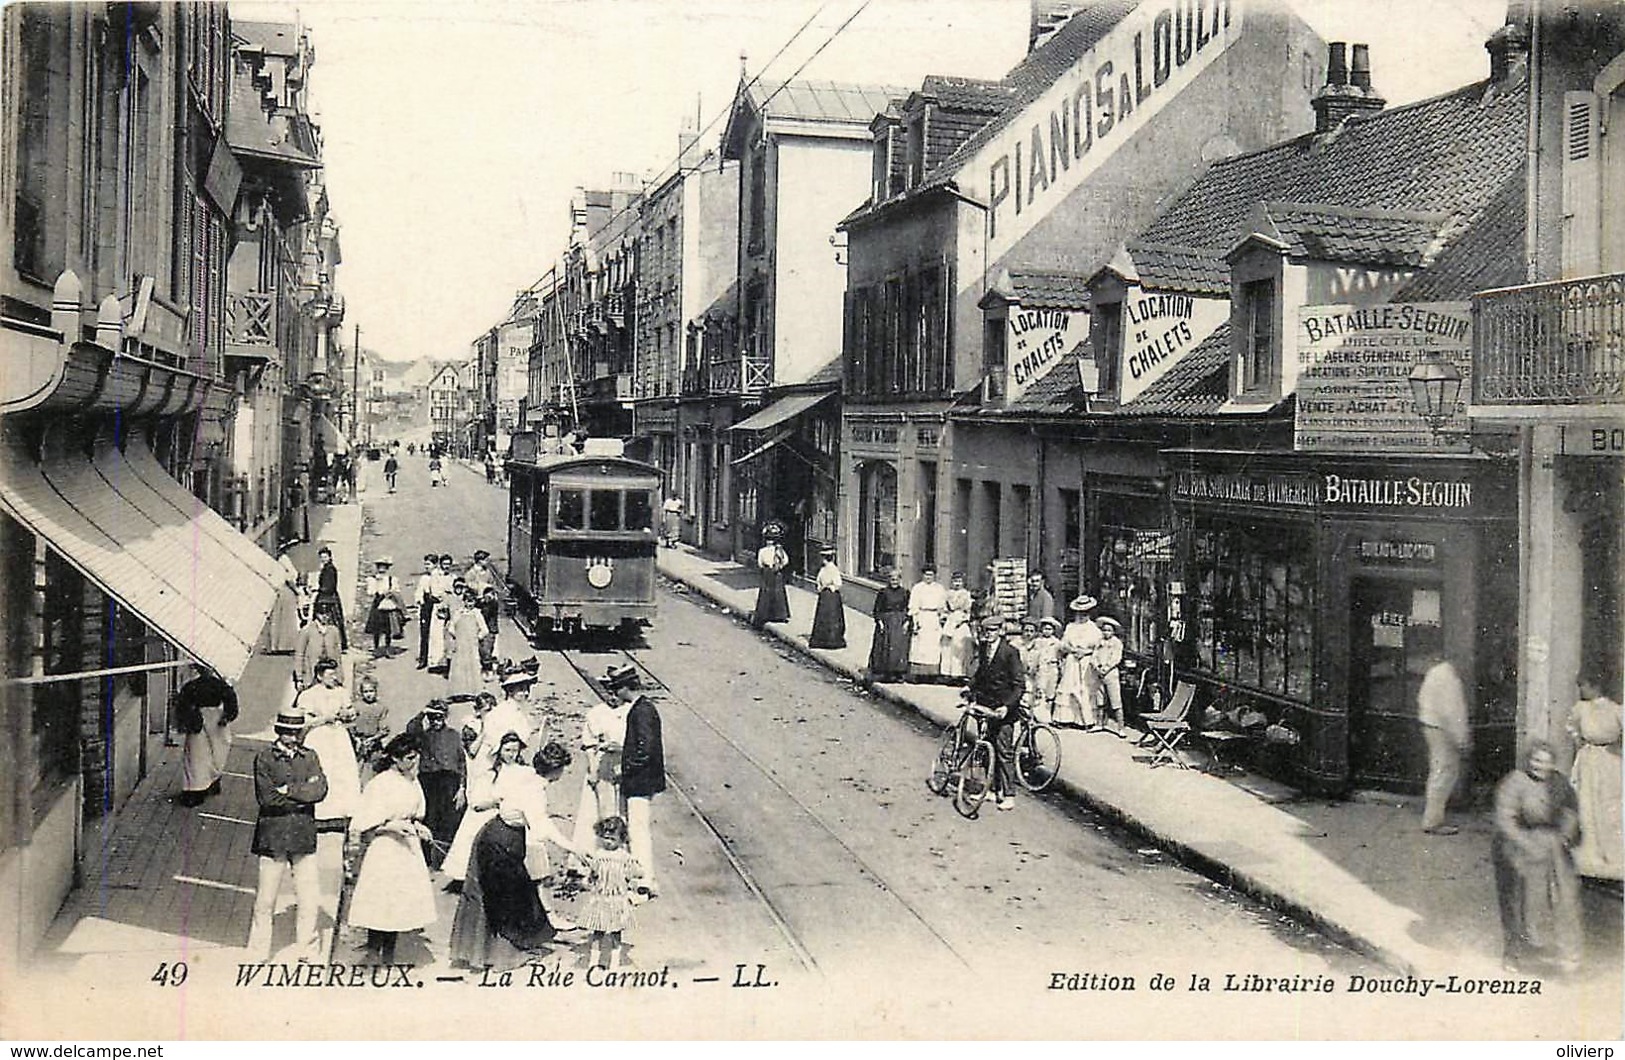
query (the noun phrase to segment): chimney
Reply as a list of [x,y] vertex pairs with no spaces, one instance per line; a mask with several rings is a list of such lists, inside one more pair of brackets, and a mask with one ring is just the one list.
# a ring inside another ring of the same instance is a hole
[[1518,80],[1526,73],[1530,49],[1529,13],[1526,4],[1518,0],[1512,0],[1508,7],[1507,21],[1486,39],[1485,47],[1490,56],[1490,76],[1493,85],[1502,85]]
[[1369,45],[1355,43],[1351,68],[1346,42],[1334,42],[1329,45],[1327,83],[1311,102],[1316,115],[1315,133],[1325,133],[1335,130],[1351,115],[1380,111],[1387,101],[1371,88]]

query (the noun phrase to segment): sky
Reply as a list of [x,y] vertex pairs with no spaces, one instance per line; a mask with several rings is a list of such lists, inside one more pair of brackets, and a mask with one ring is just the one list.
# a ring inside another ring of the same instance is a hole
[[[646,179],[671,164],[685,121],[716,143],[742,68],[771,80],[803,78],[914,86],[929,72],[998,79],[1026,51],[1028,0],[319,0],[296,5],[232,2],[233,18],[299,20],[308,29],[316,52],[310,95],[323,134],[326,183],[343,247],[336,287],[346,300],[346,342],[359,324],[363,347],[391,360],[467,358],[474,338],[504,319],[515,293],[539,279],[565,248],[570,197],[576,186],[606,186],[618,171]],[[1286,0],[1324,39],[1370,43],[1374,87],[1394,105],[1434,95],[1487,76],[1484,38],[1505,19],[1506,0]]]

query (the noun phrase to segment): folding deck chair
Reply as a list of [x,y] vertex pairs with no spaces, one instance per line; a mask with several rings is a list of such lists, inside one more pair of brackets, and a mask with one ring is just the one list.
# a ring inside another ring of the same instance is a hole
[[1148,734],[1154,743],[1155,752],[1149,764],[1152,768],[1171,763],[1182,770],[1190,768],[1178,754],[1180,745],[1192,731],[1188,718],[1194,701],[1196,686],[1187,682],[1178,682],[1172,697],[1160,712],[1142,715]]

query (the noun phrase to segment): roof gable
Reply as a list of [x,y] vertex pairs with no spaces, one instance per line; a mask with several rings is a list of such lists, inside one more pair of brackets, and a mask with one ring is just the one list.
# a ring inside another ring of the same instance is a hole
[[876,115],[886,112],[893,98],[906,98],[910,91],[905,88],[818,80],[779,82],[754,79],[739,86],[723,136],[723,158],[739,159],[744,147],[742,139],[754,119],[769,123],[779,121],[797,124],[809,123],[866,132]]

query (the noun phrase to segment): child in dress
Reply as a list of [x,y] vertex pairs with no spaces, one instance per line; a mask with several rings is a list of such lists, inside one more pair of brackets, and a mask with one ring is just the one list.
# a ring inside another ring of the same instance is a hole
[[1038,661],[1035,652],[1035,645],[1038,638],[1038,626],[1035,620],[1022,620],[1020,637],[1012,638],[1012,643],[1017,649],[1023,665],[1025,685],[1024,702],[1030,711],[1038,708]]
[[591,932],[587,953],[588,967],[592,967],[595,950],[601,955],[599,966],[613,970],[619,967],[622,933],[631,926],[635,883],[643,874],[641,867],[625,848],[628,837],[627,824],[620,816],[602,818],[593,828],[598,840],[598,849],[588,856],[589,872],[585,894],[580,905],[579,926]]
[[1037,687],[1032,709],[1040,722],[1048,723],[1052,717],[1055,698],[1060,676],[1059,637],[1062,627],[1056,618],[1045,618],[1040,620],[1037,637],[1032,642],[1032,669],[1036,671]]

